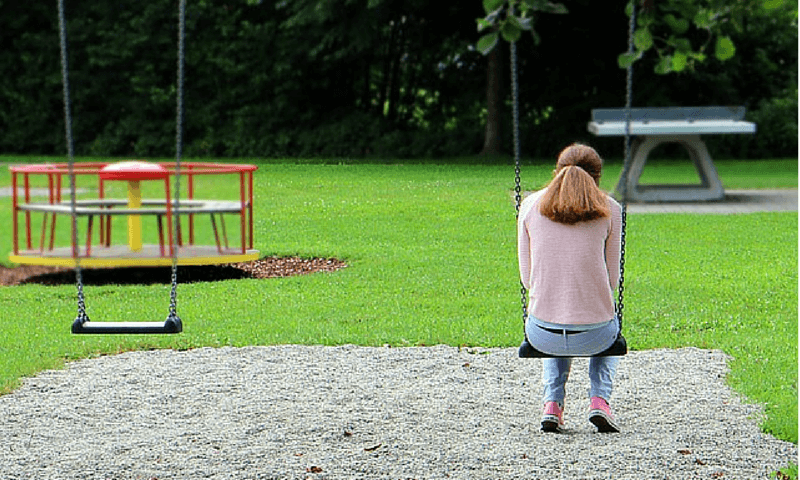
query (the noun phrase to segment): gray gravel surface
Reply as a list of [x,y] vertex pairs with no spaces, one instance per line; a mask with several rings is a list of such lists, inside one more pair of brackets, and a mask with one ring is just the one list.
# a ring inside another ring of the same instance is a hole
[[65,369],[40,373],[11,394],[0,397],[0,479],[334,479],[367,478],[396,479],[758,479],[797,460],[797,446],[761,433],[758,426],[762,414],[759,406],[746,403],[725,384],[728,358],[721,352],[690,348],[633,352],[621,361],[612,406],[623,429],[622,434],[598,434],[586,418],[588,359],[576,359],[568,389],[566,434],[546,434],[539,431],[541,361],[517,358],[515,349],[459,349],[447,346],[403,348],[277,346],[136,352],[69,363]]

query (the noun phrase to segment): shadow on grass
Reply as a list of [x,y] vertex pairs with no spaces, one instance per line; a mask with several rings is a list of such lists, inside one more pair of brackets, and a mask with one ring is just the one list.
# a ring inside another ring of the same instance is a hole
[[[186,266],[178,266],[178,283],[212,282],[241,279],[265,279],[324,272],[332,272],[347,266],[345,262],[337,259],[329,258],[267,257],[255,261],[220,265]],[[102,268],[82,269],[82,280],[85,285],[134,285],[171,284],[172,267],[120,267],[118,268]],[[7,286],[33,284],[56,286],[61,285],[71,285],[76,283],[76,271],[70,268],[22,265],[14,268],[0,267],[0,285]]]

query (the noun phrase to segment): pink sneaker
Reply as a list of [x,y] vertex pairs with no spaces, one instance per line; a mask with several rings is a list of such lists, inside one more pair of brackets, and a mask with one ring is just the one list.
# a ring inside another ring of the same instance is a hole
[[561,433],[564,429],[564,422],[563,418],[564,412],[564,408],[560,407],[558,403],[553,401],[550,401],[545,404],[541,421],[542,431],[546,432]]
[[603,398],[597,397],[592,397],[590,401],[589,414],[589,421],[596,426],[599,433],[619,433],[620,430],[614,419],[609,405]]

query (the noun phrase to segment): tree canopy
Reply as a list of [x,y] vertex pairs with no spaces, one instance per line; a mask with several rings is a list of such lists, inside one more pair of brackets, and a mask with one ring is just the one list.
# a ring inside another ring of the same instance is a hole
[[[482,149],[487,119],[487,60],[476,47],[484,31],[477,33],[475,18],[486,18],[485,2],[438,3],[419,0],[193,0],[187,6],[185,154],[190,156],[237,157],[309,156],[398,158],[473,155]],[[694,19],[684,33],[692,49],[678,41],[686,15],[668,9],[697,1],[649,1],[655,4],[651,21],[644,15],[639,32],[634,105],[643,106],[690,105],[746,105],[750,118],[760,123],[758,136],[720,143],[721,154],[762,157],[795,155],[797,147],[797,4],[788,1],[708,0],[699,3],[740,5],[727,14],[709,41]],[[170,156],[174,154],[177,7],[175,1],[76,0],[66,3],[76,152],[81,155]],[[591,108],[622,106],[624,98],[624,72],[618,64],[627,44],[627,21],[623,6],[588,0],[564,2],[568,9],[548,1],[521,0],[518,45],[524,155],[551,158],[565,142],[581,140],[603,143],[589,136],[585,128]],[[56,7],[47,3],[0,0],[0,66],[7,75],[0,77],[0,153],[62,154],[65,150]],[[507,49],[500,48],[497,58],[504,72],[508,68]],[[510,146],[510,128],[500,132],[501,145]],[[500,107],[509,103],[508,89],[499,90]],[[516,35],[511,27],[500,27],[499,36]],[[671,75],[658,75],[665,63],[668,56]]]

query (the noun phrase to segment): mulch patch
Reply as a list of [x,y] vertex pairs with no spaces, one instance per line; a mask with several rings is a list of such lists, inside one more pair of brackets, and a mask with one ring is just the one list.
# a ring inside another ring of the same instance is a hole
[[[236,279],[262,279],[309,274],[319,272],[332,272],[347,266],[345,262],[331,258],[266,257],[255,261],[229,264],[197,266],[178,266],[178,283],[209,282]],[[171,267],[121,267],[119,268],[102,268],[82,269],[82,281],[87,285],[171,284]],[[11,268],[0,266],[0,286],[10,286],[24,284],[62,285],[76,283],[75,270],[71,268],[30,265],[23,265]]]

